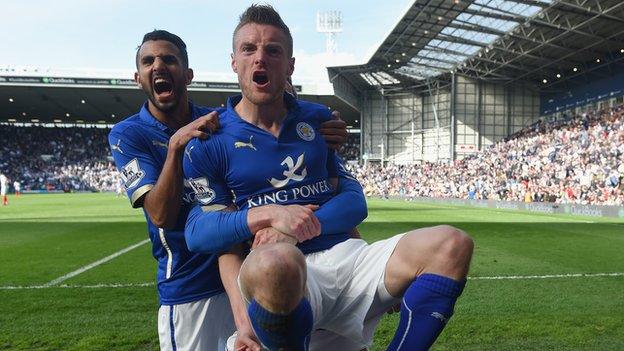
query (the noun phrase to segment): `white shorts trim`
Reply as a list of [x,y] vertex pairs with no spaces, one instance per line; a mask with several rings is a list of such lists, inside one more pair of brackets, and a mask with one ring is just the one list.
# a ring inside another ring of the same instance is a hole
[[160,349],[164,351],[224,350],[229,336],[236,330],[227,294],[223,293],[204,299],[179,305],[161,305],[158,314],[158,329]]
[[[386,311],[401,300],[390,295],[385,286],[384,281],[386,265],[397,244],[404,234],[399,234],[390,238],[369,244],[360,239],[350,239],[336,245],[330,249],[306,255],[307,271],[306,296],[310,302],[314,318],[314,331],[311,338],[310,351],[328,351],[327,345],[341,345],[340,349],[332,346],[331,350],[338,349],[342,351],[358,351],[371,345],[375,329]],[[246,304],[250,304],[249,297],[244,294],[239,275],[238,280],[239,289]],[[228,351],[232,351],[236,335],[231,335]]]
[[306,256],[308,277],[306,295],[309,299],[314,313],[315,329],[325,329],[350,339],[364,347],[370,346],[375,328],[384,312],[399,300],[391,296],[385,287],[384,280],[386,265],[398,242],[405,234],[399,234],[391,238],[370,244],[360,239],[350,239],[324,251],[310,254]]
[[[363,349],[361,345],[351,340],[327,330],[317,330],[312,332],[311,339],[308,351],[329,351],[333,350],[348,351],[359,351]],[[234,347],[237,335],[237,331],[228,339],[225,351],[235,351]],[[270,351],[266,348],[262,347],[262,351]]]

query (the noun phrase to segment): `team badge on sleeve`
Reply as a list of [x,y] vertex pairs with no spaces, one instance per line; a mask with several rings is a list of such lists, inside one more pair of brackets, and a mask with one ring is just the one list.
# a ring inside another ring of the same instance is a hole
[[216,195],[215,191],[209,187],[209,183],[206,177],[200,177],[202,178],[189,179],[188,182],[191,187],[195,193],[196,198],[201,204],[206,205],[211,203],[215,199]]
[[310,141],[314,140],[315,136],[315,132],[314,130],[308,123],[304,122],[299,122],[296,127],[297,134],[298,134],[300,138],[306,141]]
[[123,182],[126,189],[130,189],[138,185],[141,180],[145,175],[145,173],[140,167],[137,158],[135,158],[122,167],[121,172],[121,177]]

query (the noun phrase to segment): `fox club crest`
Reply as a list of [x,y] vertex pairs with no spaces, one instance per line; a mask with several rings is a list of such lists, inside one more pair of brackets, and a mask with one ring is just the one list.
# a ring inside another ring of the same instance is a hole
[[299,122],[296,127],[296,129],[298,136],[302,139],[306,141],[310,141],[314,140],[315,136],[315,132],[314,130],[308,123],[304,122]]

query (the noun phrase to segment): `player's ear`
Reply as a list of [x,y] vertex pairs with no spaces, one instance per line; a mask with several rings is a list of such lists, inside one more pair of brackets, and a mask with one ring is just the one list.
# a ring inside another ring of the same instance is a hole
[[192,69],[190,68],[187,69],[186,78],[186,85],[190,85],[194,77],[194,73]]
[[291,77],[294,72],[295,58],[293,57],[292,56],[289,60],[288,70],[287,75]]
[[231,65],[232,69],[236,74],[237,72],[237,66],[235,58],[233,52],[231,55]]
[[140,81],[140,77],[138,72],[135,72],[134,75],[134,79],[136,83],[140,88],[141,86]]

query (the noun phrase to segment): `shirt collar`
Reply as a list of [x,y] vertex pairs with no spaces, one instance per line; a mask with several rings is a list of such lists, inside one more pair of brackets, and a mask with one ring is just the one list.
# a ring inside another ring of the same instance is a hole
[[[299,109],[299,105],[297,99],[290,94],[284,91],[284,102],[288,111],[288,119],[292,113]],[[228,112],[237,116],[239,115],[235,112],[235,107],[242,99],[242,95],[238,94],[229,98],[228,99],[226,108]]]
[[[148,103],[147,101],[143,104],[139,113],[140,119],[149,124],[157,127],[158,129],[163,131],[170,135],[175,134],[176,130],[170,128],[161,122],[152,115],[148,108]],[[198,108],[191,102],[189,100],[189,109],[191,112],[191,119],[192,121],[198,118],[200,115]]]

